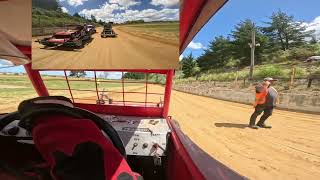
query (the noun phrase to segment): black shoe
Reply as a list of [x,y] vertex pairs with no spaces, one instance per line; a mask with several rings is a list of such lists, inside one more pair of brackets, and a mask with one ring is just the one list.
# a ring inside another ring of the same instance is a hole
[[257,124],[258,127],[265,128],[270,128],[268,129],[272,128],[272,126],[264,124],[260,125],[261,124]]
[[247,127],[254,129],[259,129],[259,126],[254,125],[250,125]]

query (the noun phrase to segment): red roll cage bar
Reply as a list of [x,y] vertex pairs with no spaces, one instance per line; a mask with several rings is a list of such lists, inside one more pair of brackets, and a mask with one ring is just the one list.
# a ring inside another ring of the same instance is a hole
[[219,11],[219,9],[229,0],[183,0],[181,1],[180,10],[180,52],[181,54],[194,37],[209,20],[215,13]]

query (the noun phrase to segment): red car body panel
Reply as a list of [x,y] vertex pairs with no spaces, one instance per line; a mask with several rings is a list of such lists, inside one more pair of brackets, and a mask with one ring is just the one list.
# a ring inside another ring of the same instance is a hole
[[50,39],[47,41],[51,43],[62,44],[70,40],[70,38],[66,39],[57,39],[51,38],[53,39]]

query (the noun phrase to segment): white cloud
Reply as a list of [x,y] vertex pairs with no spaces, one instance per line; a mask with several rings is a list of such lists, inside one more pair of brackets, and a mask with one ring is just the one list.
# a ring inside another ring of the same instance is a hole
[[120,72],[113,72],[108,74],[108,79],[121,79],[122,75],[122,73]]
[[199,43],[196,43],[192,41],[191,41],[188,46],[187,48],[198,50],[198,49],[202,49],[205,47],[201,44],[203,43],[197,42]]
[[67,13],[69,12],[67,8],[63,7],[61,7],[62,12]]
[[179,56],[179,61],[181,61],[184,57],[182,54]]
[[312,30],[316,31],[315,32],[315,36],[316,34],[317,39],[320,39],[320,16],[317,17],[312,21],[309,23],[304,23],[301,25],[305,25],[307,29],[306,29],[307,31]]
[[151,3],[153,5],[157,6],[161,5],[167,7],[171,7],[179,4],[179,0],[152,0]]
[[[141,20],[141,19],[147,22],[154,21],[165,21],[178,20],[179,16],[179,9],[170,9],[166,8],[159,10],[153,9],[135,10],[129,9],[125,6],[121,6],[120,4],[116,3],[110,3],[106,2],[105,4],[100,7],[96,9],[84,9],[78,13],[90,19],[91,15],[95,16],[98,20],[102,20],[108,22],[110,21],[120,23],[127,22],[125,21]],[[117,12],[115,14],[115,11],[119,11]],[[117,1],[119,0],[115,0],[113,1]]]
[[78,6],[83,5],[84,1],[85,2],[89,0],[59,0],[60,2],[64,2],[65,1],[71,6],[76,6],[74,7]]
[[4,59],[0,59],[0,70],[2,68],[6,68],[12,66],[14,66],[14,64],[10,61]]
[[109,3],[112,4],[120,4],[118,5],[123,6],[127,8],[132,6],[141,4],[141,2],[134,0],[110,0]]

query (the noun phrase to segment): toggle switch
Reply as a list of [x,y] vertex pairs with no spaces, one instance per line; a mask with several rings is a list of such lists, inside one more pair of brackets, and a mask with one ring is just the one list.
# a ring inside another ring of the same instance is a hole
[[134,143],[132,149],[133,151],[134,149],[134,148],[138,146],[138,143]]
[[144,143],[142,147],[144,149],[148,147],[148,143]]

